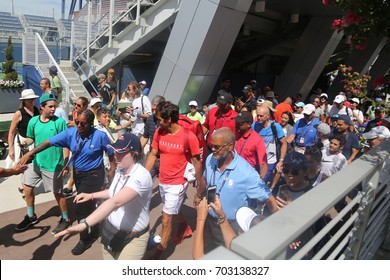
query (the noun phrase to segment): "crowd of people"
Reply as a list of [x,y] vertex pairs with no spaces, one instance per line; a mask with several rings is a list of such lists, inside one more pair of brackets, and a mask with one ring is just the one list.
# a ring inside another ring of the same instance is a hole
[[[179,106],[158,95],[150,101],[145,82],[130,81],[124,93],[118,93],[114,69],[110,68],[107,74],[100,74],[98,91],[91,100],[81,97],[76,100],[71,118],[65,120],[57,115],[59,93],[47,89],[48,81],[44,78],[41,82],[42,93],[39,99],[40,108],[33,107],[38,96],[29,88],[22,92],[22,106],[14,115],[8,139],[10,164],[6,170],[0,169],[2,177],[24,172],[20,188],[26,199],[27,214],[14,230],[23,231],[40,221],[34,210],[34,188],[42,181],[46,191],[52,191],[59,207],[61,219],[52,232],[57,237],[79,235],[79,241],[72,251],[74,255],[81,255],[101,236],[104,259],[142,259],[145,255],[150,237],[150,203],[152,195],[153,180],[157,179],[162,203],[160,242],[153,249],[150,259],[160,259],[170,243],[178,245],[195,231],[182,213],[182,205],[185,200],[188,186],[193,183],[197,187],[192,206],[197,210],[196,233],[192,255],[196,259],[220,245],[229,247],[233,238],[293,201],[339,171],[359,157],[363,151],[378,145],[390,137],[390,119],[386,117],[384,107],[371,108],[372,120],[359,109],[361,99],[340,93],[329,103],[327,93],[316,91],[305,105],[300,95],[289,97],[279,104],[278,97],[270,87],[257,88],[255,79],[242,89],[242,96],[235,98],[230,92],[228,83],[223,85],[214,104],[205,103],[199,111],[197,101],[190,100],[187,117],[201,126],[204,137],[199,138],[190,128],[181,125]],[[294,255],[318,230],[317,222],[286,248],[288,257]],[[65,197],[73,194],[73,183],[77,193],[74,199],[77,224],[72,225]],[[69,186],[64,188],[64,176],[70,172]],[[206,158],[202,158],[202,141],[206,143]],[[175,221],[177,225],[177,233],[173,232]],[[305,257],[310,258],[312,251]]]

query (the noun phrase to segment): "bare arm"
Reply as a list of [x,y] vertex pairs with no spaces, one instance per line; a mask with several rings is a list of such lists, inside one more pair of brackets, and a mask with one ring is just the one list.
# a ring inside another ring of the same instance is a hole
[[193,245],[193,250],[192,255],[194,260],[200,259],[204,254],[204,232],[205,222],[207,218],[208,212],[208,207],[206,198],[202,198],[204,199],[196,206],[197,216],[196,228],[196,232]]
[[283,164],[283,161],[287,152],[287,142],[285,137],[279,139],[282,145],[281,148],[280,154],[280,158],[276,166],[278,173],[282,172],[281,171],[281,168]]
[[354,148],[352,148],[352,152],[350,157],[347,161],[348,165],[349,163],[350,165],[355,158],[359,151],[358,149]]
[[295,134],[290,134],[290,136],[286,139],[288,140],[286,140],[288,144],[292,143],[295,139],[296,134],[295,136]]
[[218,194],[215,198],[215,203],[211,202],[210,205],[213,209],[216,214],[217,214],[218,218],[222,218],[220,225],[220,226],[223,236],[226,248],[230,249],[230,246],[232,241],[237,235],[234,231],[230,225],[222,208],[219,198]]
[[278,207],[274,196],[272,194],[265,202],[266,205],[271,212],[272,213],[276,213],[274,212],[278,211]]
[[24,172],[27,168],[29,166],[25,165],[21,165],[23,166],[16,166],[12,168],[7,169],[3,168],[0,167],[0,177],[6,177],[19,174]]
[[34,155],[52,146],[51,145],[49,141],[50,140],[46,140],[27,153],[21,158],[17,164],[17,166],[25,165],[28,160]]
[[16,133],[16,128],[18,124],[21,120],[21,114],[19,110],[17,110],[14,114],[10,127],[8,135],[9,157],[13,160],[15,159],[14,140]]
[[206,181],[204,177],[203,178],[202,165],[200,158],[200,155],[195,155],[197,156],[192,157],[192,161],[195,168],[195,172],[197,183],[197,189],[196,193],[194,197],[194,206],[198,205],[199,204],[201,195],[205,192],[206,188]]
[[157,150],[153,148],[150,153],[146,161],[145,167],[150,173],[150,171],[153,167],[155,163],[157,158],[157,154],[158,152]]
[[147,143],[149,139],[150,138],[147,138],[143,136],[142,135],[140,139],[142,150],[143,150]]
[[[113,197],[105,201],[91,214],[86,218],[86,220],[89,226],[95,225],[102,221],[112,212],[118,208],[131,201],[136,198],[139,194],[134,190],[128,187],[124,187]],[[55,235],[56,238],[67,235],[66,239],[71,236],[81,232],[86,229],[86,224],[82,223],[71,227]],[[75,199],[76,203],[80,203],[86,201],[97,198],[108,198],[108,189],[103,191],[91,194],[85,194],[84,193],[85,197],[84,201],[76,200],[78,196],[77,195]],[[86,197],[89,196],[89,199]]]
[[259,171],[260,177],[261,178],[263,179],[266,175],[268,171],[268,164],[265,163],[265,164],[260,165]]

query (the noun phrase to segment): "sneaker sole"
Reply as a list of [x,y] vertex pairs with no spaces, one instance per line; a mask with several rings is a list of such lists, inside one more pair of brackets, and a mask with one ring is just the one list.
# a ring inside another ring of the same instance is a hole
[[20,232],[25,230],[34,225],[38,223],[38,220],[32,222],[24,228],[21,229],[16,227],[15,228],[14,227],[15,231],[19,231]]

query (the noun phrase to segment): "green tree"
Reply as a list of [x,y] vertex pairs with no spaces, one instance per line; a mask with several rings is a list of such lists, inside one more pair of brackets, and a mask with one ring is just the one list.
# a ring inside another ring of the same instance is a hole
[[18,75],[16,71],[13,68],[15,61],[13,57],[13,50],[12,39],[11,35],[8,39],[8,43],[7,47],[4,51],[5,61],[3,65],[3,69],[5,74],[4,79],[4,80],[15,81],[18,79]]

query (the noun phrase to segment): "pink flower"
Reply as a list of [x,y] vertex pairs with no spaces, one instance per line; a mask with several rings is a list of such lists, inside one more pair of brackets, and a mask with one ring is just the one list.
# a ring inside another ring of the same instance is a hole
[[346,13],[345,20],[345,21],[347,25],[356,24],[360,23],[363,19],[363,17],[356,14],[352,12],[351,12],[347,14]]
[[346,26],[345,21],[340,19],[335,19],[337,20],[334,20],[331,26],[332,29],[338,30]]

